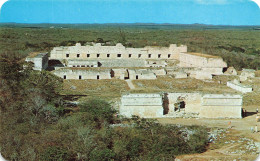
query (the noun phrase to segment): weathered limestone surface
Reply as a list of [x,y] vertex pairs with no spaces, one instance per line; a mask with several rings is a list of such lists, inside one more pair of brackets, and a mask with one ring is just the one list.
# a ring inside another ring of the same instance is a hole
[[159,94],[129,94],[127,95],[123,95],[121,99],[121,105],[120,110],[119,110],[121,115],[123,115],[127,117],[131,117],[132,115],[136,115],[140,117],[147,118],[156,118],[163,117],[163,115],[162,96]]
[[[199,93],[167,93],[163,96],[158,94],[131,94],[122,96],[121,101],[120,113],[127,117],[131,117],[131,115],[137,115],[141,117],[149,118],[164,117],[175,117],[179,115],[186,116],[193,116],[201,118],[241,118],[241,114],[243,99],[242,95],[208,94],[203,95]],[[176,107],[180,102],[182,107]],[[166,109],[168,113],[164,113]]]
[[255,70],[251,69],[242,69],[242,72],[240,76],[240,81],[245,81],[249,78],[254,78],[255,76]]
[[233,67],[229,67],[225,73],[223,74],[233,75],[237,75],[237,72],[235,68]]
[[67,66],[70,67],[98,67],[98,61],[96,60],[80,60],[74,59],[70,59],[68,60],[67,61]]
[[241,118],[241,112],[242,108],[243,98],[241,95],[230,95],[212,94],[207,94],[202,97],[202,106],[199,117],[212,118]]
[[194,67],[211,68],[220,68],[227,67],[227,65],[223,60],[221,57],[214,56],[205,54],[197,53],[180,53],[180,67]]
[[251,86],[242,85],[241,83],[237,82],[237,83],[229,81],[228,83],[227,81],[227,86],[231,88],[241,92],[244,93],[252,92],[253,90]]
[[170,47],[153,47],[149,46],[142,48],[127,48],[122,45],[123,44],[118,44],[115,46],[102,46],[99,43],[92,46],[86,45],[88,46],[81,46],[80,44],[76,44],[76,46],[62,47],[55,47],[51,52],[50,60],[51,59],[56,59],[60,60],[65,59],[89,59],[93,58],[108,59],[175,59],[175,55],[181,52],[187,52],[187,46],[181,46],[177,47],[176,45],[170,45]]
[[36,70],[41,70],[39,71],[46,69],[48,66],[48,53],[40,53],[38,54],[33,57],[27,57],[25,61],[28,62],[32,62],[34,65],[33,69]]
[[191,76],[197,79],[212,79],[212,75],[219,75],[223,74],[223,68],[227,67],[226,61],[225,63],[221,57],[198,53],[180,53],[179,62],[180,60],[179,66],[181,67],[188,68],[186,67],[193,68],[191,67],[198,68],[198,70],[192,73],[191,72]]
[[154,74],[151,70],[147,69],[130,69],[128,70],[129,74],[129,79],[133,80],[142,79],[155,79],[157,78],[155,74],[155,72]]
[[99,70],[93,70],[85,68],[85,69],[66,68],[62,68],[54,71],[54,74],[64,79],[111,79],[111,70],[107,69]]
[[182,101],[184,101],[185,105],[185,112],[198,113],[200,112],[201,102],[201,95],[198,93],[168,93],[169,105],[169,113],[175,112],[178,109],[175,109],[175,105],[173,104],[177,103],[178,99]]

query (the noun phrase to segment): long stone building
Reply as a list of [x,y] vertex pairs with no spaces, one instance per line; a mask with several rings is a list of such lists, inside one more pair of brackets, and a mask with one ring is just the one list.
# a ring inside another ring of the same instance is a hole
[[[96,44],[84,46],[78,43],[74,46],[62,47],[56,47],[51,51],[49,59],[52,60],[56,60],[61,61],[62,67],[55,67],[54,74],[65,79],[111,79],[115,78],[124,79],[155,79],[159,76],[168,74],[167,69],[176,68],[175,75],[182,76],[183,78],[183,71],[179,74],[178,69],[186,69],[184,75],[199,79],[212,79],[212,75],[219,75],[223,74],[223,68],[227,68],[227,64],[220,57],[203,54],[193,53],[187,53],[187,46],[183,45],[179,46],[172,44],[168,47],[155,47],[149,46],[142,48],[125,48],[122,44],[118,44],[115,46],[102,46],[100,43]],[[90,68],[100,68],[100,70],[95,70]],[[167,72],[157,72],[160,70],[163,70]],[[173,63],[176,66],[172,66]],[[116,76],[113,75],[114,72]]]
[[134,115],[141,117],[148,118],[176,117],[185,117],[185,116],[201,118],[242,118],[241,114],[243,99],[242,95],[220,94],[211,94],[189,93],[175,93],[153,94],[146,93],[144,94],[129,94],[121,96],[120,114],[130,118]]

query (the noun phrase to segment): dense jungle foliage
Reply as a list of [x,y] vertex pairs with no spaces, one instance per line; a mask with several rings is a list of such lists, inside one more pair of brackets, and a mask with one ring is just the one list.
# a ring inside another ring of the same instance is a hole
[[47,71],[33,71],[31,66],[27,63],[27,68],[23,69],[24,63],[23,59],[29,52],[38,51],[50,51],[54,46],[73,45],[77,42],[84,44],[91,41],[100,42],[108,42],[112,45],[120,42],[130,47],[141,47],[149,45],[167,46],[172,43],[188,45],[189,51],[205,53],[222,56],[229,64],[238,68],[258,68],[260,61],[260,32],[249,28],[208,29],[204,27],[183,27],[166,26],[96,25],[90,25],[62,28],[56,26],[50,28],[42,27],[14,26],[0,26],[0,126],[0,152],[7,160],[173,160],[176,155],[203,152],[207,146],[207,128],[194,126],[188,127],[180,127],[172,125],[162,125],[153,120],[147,120],[136,117],[129,120],[116,115],[116,111],[111,104],[101,99],[90,100],[73,109],[66,107],[66,100],[59,94],[62,87],[62,80]]

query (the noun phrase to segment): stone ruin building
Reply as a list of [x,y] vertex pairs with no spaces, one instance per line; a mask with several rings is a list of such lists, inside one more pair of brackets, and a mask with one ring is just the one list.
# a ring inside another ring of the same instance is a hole
[[210,118],[241,118],[241,112],[243,100],[241,95],[221,94],[211,94],[189,93],[164,93],[162,94],[129,94],[123,95],[121,99],[120,114],[121,114],[127,117],[134,115],[146,118],[176,117],[182,117],[189,116],[187,117]]
[[[168,47],[161,47],[147,46],[143,48],[128,48],[119,43],[114,46],[103,46],[99,43],[96,44],[83,46],[79,43],[74,46],[68,46],[54,47],[49,56],[48,53],[41,53],[37,55],[31,55],[25,59],[28,62],[34,62],[34,70],[43,70],[48,68],[56,75],[64,79],[73,79],[77,80],[92,79],[96,80],[107,79],[135,80],[142,79],[155,79],[159,76],[169,75],[175,78],[192,78],[205,80],[209,80],[216,75],[236,75],[237,73],[234,68],[227,68],[227,64],[221,57],[198,53],[193,53],[187,52],[187,46],[183,45],[179,46],[172,44]],[[142,117],[152,118],[157,117],[179,117],[184,114],[196,117],[219,118],[220,117],[241,118],[242,102],[242,95],[232,95],[189,93],[177,93],[147,94],[132,94],[122,95],[120,106],[120,113],[128,117],[135,115]],[[252,91],[251,87],[241,85],[239,81],[235,81],[227,82],[227,86],[243,93]],[[254,76],[252,70],[244,70],[240,76],[242,81]]]

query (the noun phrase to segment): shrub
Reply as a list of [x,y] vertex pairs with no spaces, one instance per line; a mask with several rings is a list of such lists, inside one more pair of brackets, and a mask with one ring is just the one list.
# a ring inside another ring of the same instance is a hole
[[46,161],[61,161],[68,160],[72,157],[68,154],[70,153],[65,149],[60,147],[53,146],[51,146],[47,148],[43,153],[40,158],[41,160]]
[[105,122],[109,123],[113,123],[114,121],[114,115],[116,114],[116,110],[107,102],[103,100],[95,99],[88,101],[80,105],[80,110],[81,112],[85,112],[89,113],[92,117],[92,119],[96,122],[100,124],[101,123],[103,124]]

